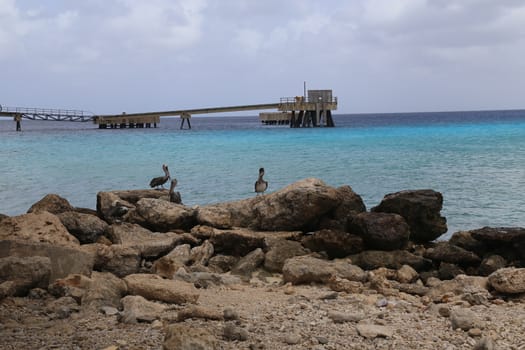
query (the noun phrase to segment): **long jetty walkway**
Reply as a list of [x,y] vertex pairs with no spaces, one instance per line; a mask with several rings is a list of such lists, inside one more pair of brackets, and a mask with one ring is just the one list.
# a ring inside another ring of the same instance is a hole
[[168,117],[179,116],[181,120],[180,128],[183,129],[185,124],[191,129],[190,119],[192,115],[243,111],[275,109],[279,112],[260,113],[259,117],[262,123],[268,125],[279,125],[286,124],[293,128],[324,126],[331,127],[335,126],[332,117],[332,110],[337,110],[337,98],[332,96],[332,90],[308,90],[308,96],[301,96],[286,98],[281,98],[279,103],[243,105],[224,107],[213,107],[154,112],[132,113],[127,113],[107,115],[96,115],[90,112],[78,110],[31,108],[19,107],[4,107],[0,105],[0,116],[12,117],[16,124],[16,130],[21,131],[21,119],[34,120],[68,121],[83,122],[90,121],[97,125],[99,129],[116,128],[144,128],[157,127],[161,117]]

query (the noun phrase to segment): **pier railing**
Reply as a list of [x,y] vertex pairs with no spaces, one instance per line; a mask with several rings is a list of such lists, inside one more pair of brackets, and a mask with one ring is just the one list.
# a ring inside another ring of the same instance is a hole
[[0,106],[0,115],[6,115],[19,116],[22,118],[32,120],[43,120],[66,121],[80,121],[84,122],[93,120],[93,113],[81,110],[63,109],[39,108],[15,107]]

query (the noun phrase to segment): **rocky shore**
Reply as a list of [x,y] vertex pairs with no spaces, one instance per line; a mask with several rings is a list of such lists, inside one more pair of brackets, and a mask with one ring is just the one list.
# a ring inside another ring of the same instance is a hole
[[367,210],[361,198],[348,186],[334,188],[317,179],[305,179],[273,193],[232,202],[191,207],[169,202],[167,190],[138,190],[98,192],[96,210],[73,207],[66,199],[54,194],[47,195],[29,209],[27,214],[11,217],[0,214],[0,331],[3,349],[329,349],[525,349],[525,227],[487,227],[454,233],[448,241],[438,239],[447,231],[446,219],[440,215],[443,199],[441,193],[431,190],[408,190],[386,195],[378,205]]

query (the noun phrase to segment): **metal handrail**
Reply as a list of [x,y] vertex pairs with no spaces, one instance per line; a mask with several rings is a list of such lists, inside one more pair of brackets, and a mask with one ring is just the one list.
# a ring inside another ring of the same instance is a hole
[[72,116],[76,117],[91,116],[94,114],[92,113],[81,110],[59,109],[34,108],[18,107],[10,107],[0,106],[0,112],[12,113],[29,114],[49,115],[64,116]]
[[324,100],[320,101],[313,99],[306,98],[303,96],[297,96],[295,97],[286,97],[280,98],[280,104],[304,103],[319,103],[317,102],[326,103],[337,103],[337,97],[332,97],[331,100]]

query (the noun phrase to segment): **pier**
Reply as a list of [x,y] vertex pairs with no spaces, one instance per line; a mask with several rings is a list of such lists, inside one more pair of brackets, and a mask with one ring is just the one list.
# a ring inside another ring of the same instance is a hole
[[182,129],[186,126],[191,129],[191,115],[261,110],[277,110],[277,112],[263,112],[259,114],[260,122],[266,125],[288,125],[293,128],[308,127],[335,127],[332,117],[332,111],[337,109],[337,97],[332,97],[332,90],[308,90],[308,94],[301,96],[283,98],[277,103],[243,105],[223,107],[212,107],[153,112],[131,113],[96,115],[90,112],[78,110],[13,107],[4,107],[0,105],[0,116],[12,117],[16,124],[16,130],[21,131],[21,119],[37,120],[91,122],[97,125],[99,129],[134,128],[156,128],[160,121],[161,117],[168,117],[179,116],[181,120],[180,128]]

